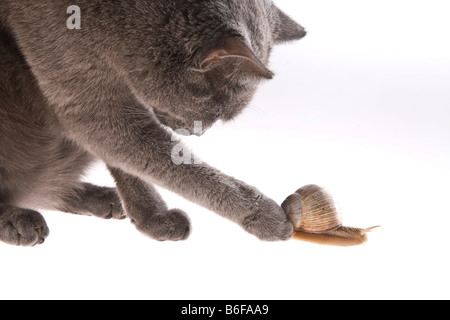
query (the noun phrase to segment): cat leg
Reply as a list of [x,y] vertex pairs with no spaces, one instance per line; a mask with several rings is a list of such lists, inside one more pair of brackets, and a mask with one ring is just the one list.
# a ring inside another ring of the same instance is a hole
[[[286,240],[292,238],[294,230],[293,225],[284,211],[277,203],[263,194],[255,188],[243,182],[225,174],[205,163],[199,164],[178,164],[173,161],[173,152],[179,144],[172,139],[172,134],[163,127],[145,107],[130,102],[126,108],[106,108],[107,112],[93,113],[90,117],[86,117],[79,107],[73,106],[60,109],[59,118],[68,135],[110,166],[117,168],[132,176],[136,176],[148,183],[153,183],[172,191],[195,203],[203,206],[238,224],[246,230],[260,239],[269,241]],[[99,125],[108,122],[107,126]],[[126,187],[121,187],[121,193]],[[130,204],[134,201],[127,200]],[[188,149],[183,146],[184,151]]]
[[126,216],[122,206],[121,200],[115,188],[101,187],[87,183],[83,183],[63,196],[62,199],[63,204],[56,209],[64,212],[76,214],[93,216],[105,219],[125,219]]
[[188,239],[191,230],[189,217],[183,211],[176,209],[168,210],[167,205],[153,186],[144,182],[138,178],[125,173],[121,169],[109,168],[110,171],[116,182],[119,194],[123,202],[127,215],[138,230],[154,239],[161,241],[171,240],[175,241]]
[[40,213],[32,210],[24,209],[5,204],[0,204],[0,241],[13,245],[30,247],[43,243],[49,234],[49,230],[44,218]]

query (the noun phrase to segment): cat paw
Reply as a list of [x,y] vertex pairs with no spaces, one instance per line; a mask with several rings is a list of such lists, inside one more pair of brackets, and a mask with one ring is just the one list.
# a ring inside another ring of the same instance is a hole
[[0,221],[0,240],[11,245],[30,247],[44,243],[49,234],[49,229],[42,215],[35,211],[17,208],[3,215]]
[[95,194],[90,195],[95,198],[95,207],[91,209],[93,215],[99,218],[106,219],[113,219],[122,220],[126,218],[125,212],[123,208],[121,200],[115,188],[99,188]]
[[254,213],[246,217],[241,223],[242,227],[248,232],[254,235],[264,241],[283,241],[291,239],[294,233],[294,226],[282,208],[272,200],[265,197],[259,202],[258,210]]
[[135,223],[138,230],[148,236],[159,241],[176,241],[185,240],[189,237],[191,230],[191,225],[189,217],[182,211],[178,209],[173,209],[161,214],[156,214],[149,216],[147,220],[142,223]]

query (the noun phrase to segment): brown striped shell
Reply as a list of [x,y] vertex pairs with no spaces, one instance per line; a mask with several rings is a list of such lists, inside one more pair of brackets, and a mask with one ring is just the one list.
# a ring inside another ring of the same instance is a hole
[[320,234],[333,230],[342,226],[342,216],[337,204],[329,192],[323,188],[316,185],[308,185],[298,190],[283,202],[282,207],[294,224],[295,230]]

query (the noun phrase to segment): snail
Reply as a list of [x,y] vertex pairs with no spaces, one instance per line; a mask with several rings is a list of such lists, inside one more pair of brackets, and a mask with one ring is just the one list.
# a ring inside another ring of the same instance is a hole
[[293,223],[296,232],[294,236],[295,239],[321,244],[339,246],[351,246],[363,244],[367,241],[367,233],[376,227],[364,229],[343,226],[342,221],[342,214],[336,202],[327,190],[317,185],[307,185],[288,197],[283,203],[282,207]]

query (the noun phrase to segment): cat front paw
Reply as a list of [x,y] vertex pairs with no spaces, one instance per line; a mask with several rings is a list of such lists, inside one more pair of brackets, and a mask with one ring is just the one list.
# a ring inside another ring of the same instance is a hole
[[159,241],[177,241],[186,240],[189,236],[191,232],[191,225],[189,217],[181,210],[175,208],[164,213],[155,214],[150,216],[144,221],[140,223],[135,223],[138,230],[148,236]]
[[112,219],[121,220],[126,219],[126,215],[124,209],[123,209],[121,200],[115,188],[97,187],[95,185],[95,192],[91,192],[90,196],[93,200],[90,206],[90,210],[92,215],[103,219]]
[[269,198],[263,197],[258,206],[256,212],[244,218],[244,219],[241,223],[242,227],[248,232],[254,235],[264,241],[283,241],[291,239],[294,233],[294,226],[282,208],[275,202]]
[[31,210],[15,208],[4,214],[0,220],[0,240],[9,244],[18,246],[31,247],[42,244],[49,235],[49,229],[42,215],[38,212]]

